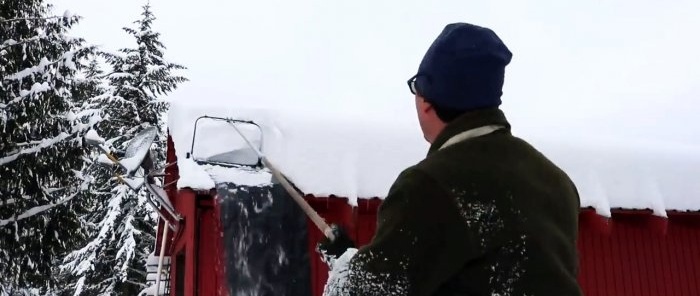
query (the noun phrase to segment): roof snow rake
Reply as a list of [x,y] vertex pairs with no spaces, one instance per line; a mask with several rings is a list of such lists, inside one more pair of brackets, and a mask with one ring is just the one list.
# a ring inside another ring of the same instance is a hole
[[[195,123],[195,129],[192,142],[191,155],[194,161],[227,166],[241,166],[256,167],[262,165],[270,170],[274,178],[278,180],[279,182],[287,192],[302,209],[305,213],[324,234],[328,239],[335,240],[332,230],[321,216],[315,211],[272,162],[261,152],[262,148],[262,129],[257,123],[250,121],[208,116],[202,116],[197,119]],[[224,121],[235,129],[238,134],[244,141],[247,146],[241,147],[229,152],[217,154],[206,158],[198,158],[194,156],[195,140],[197,133],[197,127],[201,119],[208,119],[220,121]],[[256,130],[259,136],[257,138],[257,146],[253,144],[249,137],[242,131],[241,127],[245,127],[251,130]]]
[[[197,145],[197,137],[202,133],[206,135],[213,132],[206,129],[207,125],[216,125],[218,121],[227,126],[230,125],[236,128],[241,127],[249,133],[257,135],[258,150],[262,149],[262,129],[257,123],[250,121],[208,116],[198,117],[195,123],[191,148],[189,155],[195,162],[211,164],[229,167],[257,167],[262,165],[261,158],[246,145],[242,147],[237,147],[231,151],[227,151],[219,153],[212,152],[212,147],[203,146]],[[212,135],[216,137],[219,146],[227,146],[232,139],[228,138],[226,134],[222,134],[219,130],[215,130]],[[205,126],[204,130],[199,131],[203,124]],[[238,142],[239,138],[234,140]],[[198,152],[196,155],[195,150]]]

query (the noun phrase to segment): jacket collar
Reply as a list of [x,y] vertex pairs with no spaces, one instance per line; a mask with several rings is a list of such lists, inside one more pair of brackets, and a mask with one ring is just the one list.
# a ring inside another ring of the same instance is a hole
[[465,131],[489,125],[498,125],[503,126],[505,130],[510,131],[510,126],[503,112],[497,108],[492,108],[488,109],[484,109],[468,112],[457,118],[448,124],[440,133],[430,147],[428,154],[430,155],[437,151],[451,138]]

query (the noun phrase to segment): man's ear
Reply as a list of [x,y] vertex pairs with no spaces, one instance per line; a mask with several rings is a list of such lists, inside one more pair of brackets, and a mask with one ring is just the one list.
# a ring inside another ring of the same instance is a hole
[[421,111],[425,113],[429,113],[432,110],[434,110],[434,108],[432,104],[425,99],[425,98],[422,97],[420,98],[422,103],[421,106]]

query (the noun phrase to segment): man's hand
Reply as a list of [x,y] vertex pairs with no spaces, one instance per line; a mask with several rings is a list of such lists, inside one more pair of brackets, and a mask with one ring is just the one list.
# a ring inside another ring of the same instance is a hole
[[324,238],[317,246],[317,251],[321,256],[321,258],[325,263],[330,264],[336,259],[340,257],[348,248],[355,248],[355,243],[351,239],[343,228],[336,224],[330,225],[332,232],[335,238],[332,242],[329,238]]

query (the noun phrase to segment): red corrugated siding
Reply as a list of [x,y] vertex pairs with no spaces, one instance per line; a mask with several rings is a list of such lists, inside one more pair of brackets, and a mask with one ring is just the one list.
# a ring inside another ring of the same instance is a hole
[[[308,197],[307,199],[312,206],[329,224],[334,223],[341,225],[349,232],[349,235],[355,239],[355,221],[353,208],[349,205],[345,199],[333,198],[320,198]],[[309,252],[311,260],[311,276],[312,282],[311,287],[313,295],[322,295],[323,289],[327,280],[328,274],[328,269],[326,264],[320,260],[320,258],[315,250],[317,243],[321,241],[324,236],[309,219],[308,224]]]
[[649,296],[666,295],[671,296],[700,295],[700,214],[671,214],[668,220],[641,212],[615,212],[609,222],[610,231],[601,231],[600,223],[594,221],[584,213],[579,227],[580,273],[579,281],[587,296],[606,295],[634,295]]
[[[580,216],[579,238],[578,243],[580,262],[579,282],[586,296],[632,295],[637,296],[692,296],[700,295],[700,213],[686,214],[671,214],[669,219],[660,218],[643,211],[615,211],[611,219],[604,218],[589,210],[583,210]],[[330,223],[339,223],[345,226],[358,244],[362,245],[370,241],[376,229],[376,213],[380,200],[362,200],[356,208],[349,207],[343,199],[308,198],[314,208]],[[320,296],[327,278],[328,269],[315,253],[316,243],[322,238],[322,234],[309,222],[309,249],[312,254],[312,281],[314,296]]]
[[[197,235],[197,230],[195,222],[197,215],[195,203],[196,194],[193,190],[184,189],[177,191],[177,198],[178,202],[175,206],[178,213],[182,215],[184,223],[179,224],[179,233],[173,243],[172,254],[184,253],[185,259],[184,286],[184,296],[195,296],[196,276],[196,271],[197,255],[195,246]],[[171,279],[176,279],[176,268],[171,271]],[[175,290],[173,289],[170,294],[175,295]],[[171,287],[175,286],[172,282]]]
[[[348,204],[346,199],[334,198],[320,198],[308,197],[307,199],[315,210],[330,224],[335,223],[343,226],[354,241],[360,246],[370,242],[376,229],[376,213],[381,200],[377,199],[367,200],[358,200],[358,207],[352,207]],[[312,289],[313,295],[321,296],[327,279],[328,273],[327,265],[321,261],[315,250],[317,244],[324,236],[311,221],[308,221],[309,229],[309,249],[311,260],[311,269]]]
[[378,208],[382,201],[378,199],[373,199],[371,200],[362,200],[358,201],[358,206],[356,209],[357,216],[356,229],[356,241],[358,245],[365,245],[371,241],[376,230],[377,222],[377,212]]
[[228,294],[227,289],[219,289],[226,284],[222,281],[221,260],[223,256],[221,249],[220,223],[211,198],[206,198],[198,200],[199,204],[197,210],[198,227],[197,236],[197,268],[196,272],[197,280],[197,290],[195,295],[215,295],[224,296]]

